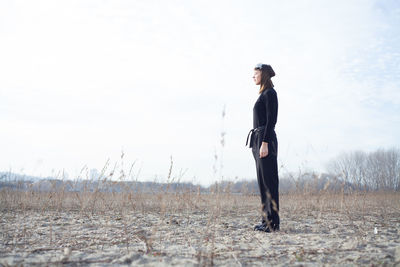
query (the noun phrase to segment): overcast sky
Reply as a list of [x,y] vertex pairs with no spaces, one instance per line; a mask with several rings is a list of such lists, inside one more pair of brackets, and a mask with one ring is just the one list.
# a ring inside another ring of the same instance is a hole
[[[279,108],[276,129],[279,145],[278,157],[281,173],[311,170],[323,171],[327,161],[345,151],[358,150],[370,151],[380,148],[400,147],[400,2],[395,0],[285,1],[73,1],[0,1],[0,170],[39,176],[53,175],[63,170],[73,179],[85,168],[102,170],[107,160],[121,167],[121,152],[124,151],[123,168],[129,172],[129,165],[135,162],[133,169],[139,180],[165,180],[173,157],[173,176],[205,185],[220,179],[221,174],[226,180],[255,179],[256,175],[254,160],[250,149],[245,147],[247,133],[252,127],[252,109],[259,92],[252,79],[254,65],[260,62],[271,64],[277,74],[273,79],[278,96]],[[224,148],[220,143],[221,131],[226,131]],[[217,174],[213,172],[217,153]],[[222,117],[224,106],[226,114]]]

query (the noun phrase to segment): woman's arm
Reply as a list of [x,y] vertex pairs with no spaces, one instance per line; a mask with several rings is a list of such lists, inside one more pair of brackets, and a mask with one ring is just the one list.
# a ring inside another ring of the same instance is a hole
[[273,133],[277,119],[277,113],[278,105],[277,96],[275,90],[268,90],[265,94],[264,102],[265,106],[266,114],[266,128],[264,131],[264,133],[262,141],[267,143],[270,142],[272,137],[273,137]]
[[266,157],[269,153],[268,148],[268,143],[270,142],[277,119],[277,112],[278,104],[277,99],[276,92],[272,90],[270,90],[265,93],[265,97],[264,101],[266,113],[266,126],[262,140],[262,144],[260,148],[260,158]]

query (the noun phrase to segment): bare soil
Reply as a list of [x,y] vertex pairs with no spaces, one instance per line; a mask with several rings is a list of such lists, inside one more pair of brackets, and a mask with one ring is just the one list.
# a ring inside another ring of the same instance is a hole
[[281,195],[280,201],[281,231],[270,233],[253,231],[253,227],[260,221],[260,200],[258,196],[223,194],[174,194],[108,195],[88,196],[35,193],[30,195],[2,191],[0,227],[0,265],[8,266],[19,265],[53,265],[74,266],[79,265],[102,266],[134,265],[159,266],[166,265],[203,266],[216,265],[239,266],[271,266],[370,265],[396,266],[400,264],[400,193],[355,193],[351,195],[322,193],[318,194],[293,194]]

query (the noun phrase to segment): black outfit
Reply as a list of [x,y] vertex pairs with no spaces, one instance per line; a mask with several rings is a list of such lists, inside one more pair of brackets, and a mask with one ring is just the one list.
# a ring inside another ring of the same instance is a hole
[[[255,159],[258,183],[261,196],[262,210],[262,224],[266,225],[274,230],[278,230],[280,222],[279,213],[279,195],[278,188],[279,184],[277,158],[278,144],[275,129],[275,125],[277,120],[278,104],[277,94],[274,88],[271,87],[263,91],[255,103],[253,110],[253,128],[247,137],[246,145],[247,145],[249,136],[251,133],[250,145],[254,159]],[[266,157],[260,158],[260,148],[263,141],[268,143],[268,154]]]

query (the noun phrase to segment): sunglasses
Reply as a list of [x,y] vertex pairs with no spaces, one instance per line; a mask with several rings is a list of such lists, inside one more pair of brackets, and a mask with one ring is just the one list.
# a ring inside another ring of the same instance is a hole
[[255,67],[255,69],[259,69],[262,70],[263,64],[262,63],[258,63]]

